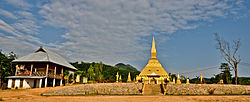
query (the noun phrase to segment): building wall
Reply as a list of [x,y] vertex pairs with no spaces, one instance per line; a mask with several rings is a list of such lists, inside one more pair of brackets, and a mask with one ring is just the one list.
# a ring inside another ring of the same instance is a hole
[[24,79],[23,84],[23,88],[33,88],[34,84],[34,79]]
[[11,88],[12,84],[12,79],[8,79],[8,86],[6,87]]
[[[39,88],[40,83],[40,79],[28,79],[23,79],[23,84],[22,82],[23,86],[24,87],[21,87],[25,89],[26,88],[33,88],[34,86],[35,85],[36,88]],[[13,88],[12,85],[15,84],[14,88],[17,88],[15,87],[20,88],[21,88],[20,85],[21,85],[20,81],[21,83],[20,79],[8,79],[8,86],[6,87],[11,88]],[[36,84],[35,84],[34,85],[35,80],[36,80]],[[12,82],[15,81],[15,83]]]
[[14,88],[17,88],[15,87],[19,88],[20,86],[20,79],[16,79],[15,81],[15,85]]
[[40,79],[35,79],[36,81],[36,88],[39,88],[40,83]]

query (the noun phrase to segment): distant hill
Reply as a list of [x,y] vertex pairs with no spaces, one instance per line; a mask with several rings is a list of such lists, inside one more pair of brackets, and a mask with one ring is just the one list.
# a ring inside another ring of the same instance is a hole
[[[122,75],[122,81],[125,82],[126,82],[128,75],[129,71],[131,75],[131,79],[135,78],[135,76],[140,74],[140,73],[137,69],[130,65],[126,65],[121,63],[117,64],[117,66],[113,66],[101,63],[103,64],[103,69],[102,67],[103,73],[102,71],[104,81],[107,82],[112,81],[110,82],[114,82],[116,79],[116,75],[118,71],[119,75]],[[94,68],[94,72],[95,71],[95,67],[96,65],[100,65],[100,61],[99,63],[93,62],[92,63],[86,62],[73,62],[75,63],[70,63],[79,70],[75,73],[77,73],[81,72],[82,74],[82,76],[86,77],[88,73],[88,70],[90,67],[91,64]],[[95,80],[98,80],[96,77]]]
[[128,64],[126,65],[122,63],[119,63],[115,65],[117,67],[128,70],[133,71],[137,71],[135,72],[139,71],[134,67]]

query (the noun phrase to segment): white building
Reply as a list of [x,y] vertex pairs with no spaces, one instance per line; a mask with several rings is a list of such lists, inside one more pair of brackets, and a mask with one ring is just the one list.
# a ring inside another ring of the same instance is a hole
[[10,76],[6,77],[8,80],[8,88],[35,88],[48,87],[46,86],[52,87],[59,86],[63,85],[63,71],[67,70],[71,73],[72,73],[77,70],[75,67],[70,64],[64,59],[59,55],[46,49],[42,47],[41,46],[38,50],[33,53],[30,54],[15,60],[12,62],[17,64],[16,67],[16,71],[15,76]]

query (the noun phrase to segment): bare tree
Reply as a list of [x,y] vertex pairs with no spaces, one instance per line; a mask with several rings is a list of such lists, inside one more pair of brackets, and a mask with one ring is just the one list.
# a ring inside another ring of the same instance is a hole
[[238,40],[233,40],[233,43],[231,47],[230,44],[230,43],[220,38],[219,34],[217,33],[215,33],[217,44],[217,49],[219,49],[222,55],[222,56],[226,62],[227,61],[230,64],[233,69],[235,73],[235,84],[237,84],[237,73],[238,65],[240,62],[241,61],[239,53],[238,53],[240,45],[240,39]]

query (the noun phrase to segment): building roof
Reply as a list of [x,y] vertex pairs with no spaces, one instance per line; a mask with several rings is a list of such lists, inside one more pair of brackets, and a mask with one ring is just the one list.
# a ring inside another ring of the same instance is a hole
[[155,41],[153,36],[153,38],[151,52],[151,58],[145,67],[139,75],[141,77],[150,75],[157,76],[159,75],[163,77],[168,77],[168,74],[167,73],[157,59],[156,54]]
[[38,50],[33,53],[27,55],[19,58],[13,61],[14,62],[49,62],[57,64],[68,68],[73,70],[77,70],[76,68],[67,62],[64,58],[57,54],[49,50],[42,47],[41,46]]

